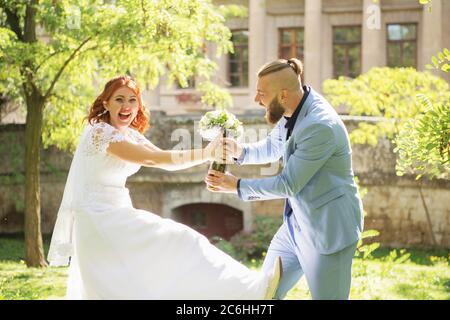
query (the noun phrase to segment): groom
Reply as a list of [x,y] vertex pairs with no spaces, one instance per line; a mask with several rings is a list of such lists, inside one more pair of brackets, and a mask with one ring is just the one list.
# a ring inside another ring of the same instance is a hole
[[257,179],[239,179],[228,173],[225,174],[211,170],[205,180],[209,191],[235,193],[244,201],[285,199],[284,222],[271,241],[263,266],[263,270],[270,270],[277,256],[282,256],[283,276],[276,297],[281,300],[304,274],[313,299],[348,299],[350,289],[352,259],[363,228],[363,210],[352,170],[351,149],[347,131],[339,116],[326,100],[309,86],[302,86],[303,67],[301,61],[294,59],[280,59],[264,65],[259,71],[255,101],[265,108],[267,121],[276,125],[269,135],[263,140],[253,144],[239,145],[235,140],[227,138],[222,141],[227,152],[233,156],[238,164],[262,164],[277,161],[283,157],[284,169],[279,175]]

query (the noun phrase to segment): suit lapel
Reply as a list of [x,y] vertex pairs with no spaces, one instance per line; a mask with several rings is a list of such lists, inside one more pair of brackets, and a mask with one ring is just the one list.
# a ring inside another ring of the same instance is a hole
[[295,150],[293,137],[300,127],[300,125],[302,121],[306,116],[309,112],[310,109],[312,105],[313,100],[316,98],[316,92],[311,88],[308,96],[301,110],[295,123],[294,128],[290,137],[285,143],[285,150],[283,158],[283,165],[285,166],[291,154],[292,155],[293,154]]

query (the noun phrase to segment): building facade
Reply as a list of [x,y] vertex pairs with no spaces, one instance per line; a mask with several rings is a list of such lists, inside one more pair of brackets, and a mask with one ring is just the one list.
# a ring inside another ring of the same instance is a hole
[[[369,70],[373,67],[413,67],[420,71],[425,70],[425,65],[431,63],[431,57],[446,47],[450,49],[450,19],[443,18],[450,15],[450,0],[432,0],[432,7],[421,5],[418,0],[253,0],[227,1],[214,1],[218,4],[239,4],[248,8],[248,17],[229,20],[226,25],[231,29],[235,52],[216,59],[219,69],[214,79],[217,83],[228,88],[233,98],[233,112],[237,114],[259,107],[253,100],[255,91],[257,70],[265,63],[278,58],[289,58],[296,57],[304,61],[305,68],[304,81],[320,92],[324,80],[341,76],[354,77]],[[167,87],[162,80],[160,86],[146,93],[146,103],[154,110],[163,110],[169,113],[179,113],[190,112],[200,107],[199,98],[195,90],[195,81],[191,81],[190,88]],[[450,82],[450,76],[438,71],[431,71],[443,77]],[[209,48],[211,58],[215,57],[214,48]]]

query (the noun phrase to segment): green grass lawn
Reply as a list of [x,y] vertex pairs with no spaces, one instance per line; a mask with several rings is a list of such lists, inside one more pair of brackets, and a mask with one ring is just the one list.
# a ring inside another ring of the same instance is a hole
[[[422,300],[439,299],[450,300],[450,250],[431,251],[417,250],[404,250],[377,249],[369,259],[354,258],[353,279],[350,299],[418,299]],[[23,242],[21,238],[15,237],[2,237],[0,241],[0,299],[58,299],[64,296],[67,276],[67,268],[53,268],[39,269],[27,268],[23,261]],[[294,289],[290,291],[286,299],[311,299],[304,276]],[[252,261],[248,266],[258,269],[262,261]],[[45,250],[48,250],[48,239],[45,239]]]
[[[0,238],[0,299],[28,299],[56,299],[65,295],[65,291],[67,275],[67,268],[56,268],[52,267],[40,269],[36,268],[27,268],[23,260],[24,254],[24,244],[22,239],[17,237]],[[45,252],[48,252],[49,240],[44,241]]]

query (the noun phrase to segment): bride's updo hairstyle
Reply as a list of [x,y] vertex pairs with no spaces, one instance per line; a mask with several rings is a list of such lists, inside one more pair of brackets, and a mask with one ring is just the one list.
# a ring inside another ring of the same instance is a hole
[[141,91],[137,83],[130,76],[118,76],[108,81],[105,86],[103,91],[96,99],[90,109],[88,120],[90,124],[102,122],[110,123],[110,116],[109,112],[106,112],[103,102],[109,100],[115,91],[122,87],[128,87],[134,92],[137,98],[139,109],[137,115],[130,125],[141,133],[145,132],[149,127],[149,114],[146,110],[142,100]]

